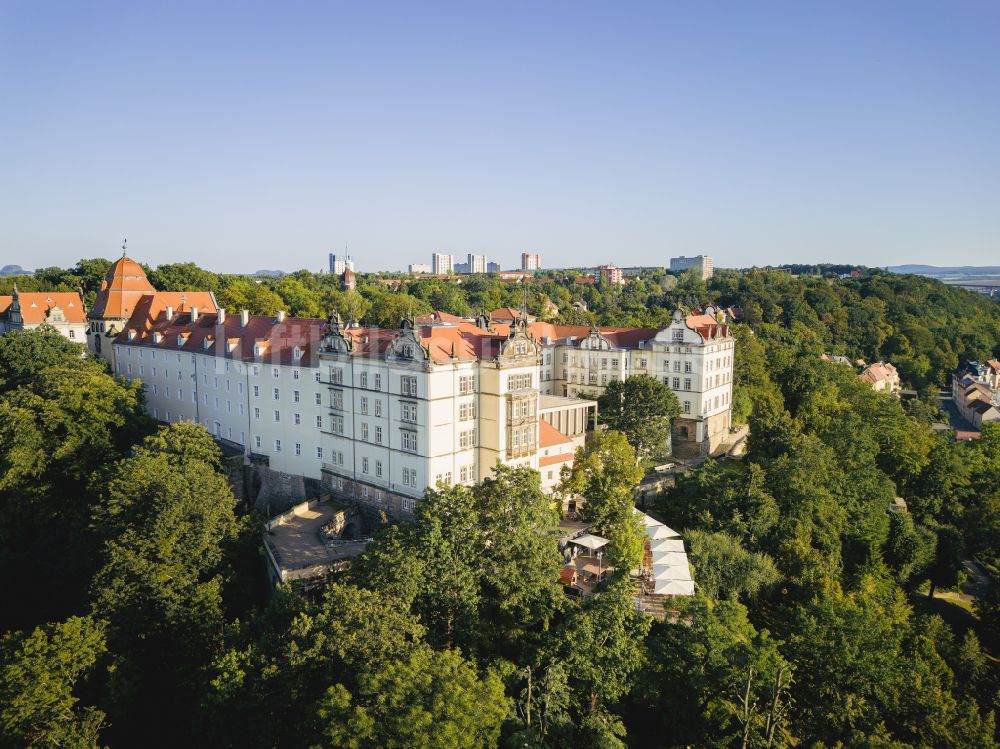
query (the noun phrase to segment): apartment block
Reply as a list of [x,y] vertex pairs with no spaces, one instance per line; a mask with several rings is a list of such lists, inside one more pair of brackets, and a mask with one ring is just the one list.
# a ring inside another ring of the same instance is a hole
[[681,272],[694,267],[704,281],[712,278],[714,271],[714,263],[711,257],[704,255],[700,255],[692,257],[679,256],[670,260],[670,272]]

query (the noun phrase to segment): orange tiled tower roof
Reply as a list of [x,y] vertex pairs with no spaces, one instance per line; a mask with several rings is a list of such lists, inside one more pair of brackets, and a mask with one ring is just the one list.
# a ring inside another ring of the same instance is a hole
[[106,275],[89,316],[95,318],[115,319],[114,318],[128,319],[143,296],[156,293],[140,265],[130,258],[123,256],[114,262]]

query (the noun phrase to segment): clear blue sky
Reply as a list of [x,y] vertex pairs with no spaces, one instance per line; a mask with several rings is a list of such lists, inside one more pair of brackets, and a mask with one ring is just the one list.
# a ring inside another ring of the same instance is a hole
[[323,267],[327,253],[348,244],[361,270],[398,269],[438,252],[482,252],[512,268],[524,249],[541,252],[543,265],[664,264],[671,255],[709,253],[723,266],[792,262],[1000,264],[1000,2],[985,2],[501,2],[355,2],[56,2],[0,1],[0,264],[69,265],[81,257],[113,256],[126,235],[132,256],[151,264],[189,259],[224,272]]

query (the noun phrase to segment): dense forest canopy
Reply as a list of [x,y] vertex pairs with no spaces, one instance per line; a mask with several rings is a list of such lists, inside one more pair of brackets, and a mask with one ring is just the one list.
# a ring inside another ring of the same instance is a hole
[[[358,562],[317,596],[265,589],[260,543],[262,521],[237,502],[222,477],[218,447],[199,425],[158,425],[143,416],[140,385],[116,378],[50,329],[0,335],[0,567],[8,572],[6,604],[0,611],[0,746],[465,747],[944,747],[960,749],[995,746],[1000,644],[1000,585],[991,585],[969,607],[953,593],[973,558],[995,577],[1000,568],[1000,427],[987,426],[980,440],[957,445],[929,429],[934,408],[915,408],[864,386],[852,369],[821,361],[823,351],[896,362],[909,384],[925,392],[941,384],[958,361],[998,354],[1000,307],[988,299],[920,277],[870,272],[856,278],[795,277],[771,271],[721,271],[711,282],[652,271],[608,291],[549,272],[528,287],[528,307],[542,317],[546,298],[558,305],[557,321],[659,326],[677,304],[739,306],[734,406],[751,425],[746,458],[712,462],[682,475],[655,510],[687,539],[698,591],[662,623],[636,612],[627,575],[616,574],[594,598],[570,599],[558,583],[557,516],[531,470],[502,468],[482,486],[429,490],[413,521],[385,528]],[[439,309],[459,314],[522,303],[523,287],[491,279],[410,281],[398,294],[363,276],[356,292],[341,292],[334,277],[303,272],[268,280],[220,276],[183,263],[150,271],[158,288],[211,288],[225,307],[318,316],[333,308],[369,322],[392,325],[404,314]],[[612,543],[610,556],[621,570],[635,564],[642,534],[631,511],[641,455],[658,436],[622,413],[618,428],[595,435],[560,488],[586,497],[585,515]],[[102,261],[82,261],[75,269],[16,279],[19,286],[99,288]],[[889,511],[896,496],[906,498],[908,513]]]

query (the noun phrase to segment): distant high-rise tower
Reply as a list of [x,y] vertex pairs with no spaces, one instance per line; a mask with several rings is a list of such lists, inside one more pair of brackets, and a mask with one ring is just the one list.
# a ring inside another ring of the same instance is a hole
[[330,252],[329,257],[329,266],[330,272],[337,275],[341,275],[347,270],[355,271],[354,261],[349,254],[344,254],[338,255]]
[[521,269],[525,271],[532,271],[540,269],[540,255],[536,253],[522,252],[521,259]]
[[488,260],[486,255],[477,255],[470,253],[467,255],[468,273],[473,274],[488,273]]
[[453,273],[454,263],[454,257],[450,254],[434,253],[432,257],[432,266],[434,274],[438,274],[447,275]]
[[693,257],[688,257],[682,256],[670,259],[670,270],[673,272],[680,272],[690,268],[695,268],[703,280],[707,280],[712,278],[714,270],[714,266],[713,259],[709,256],[700,255]]

